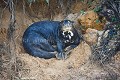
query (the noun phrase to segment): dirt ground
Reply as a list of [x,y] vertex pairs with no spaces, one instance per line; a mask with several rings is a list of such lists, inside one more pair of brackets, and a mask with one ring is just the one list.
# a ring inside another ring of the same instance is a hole
[[21,62],[22,66],[20,67],[23,67],[20,72],[21,79],[28,79],[43,80],[68,80],[73,78],[75,78],[73,77],[77,75],[73,73],[76,72],[73,70],[77,70],[79,67],[80,66],[81,66],[87,62],[88,58],[88,57],[90,54],[90,49],[88,45],[84,43],[81,43],[77,48],[73,50],[73,51],[68,59],[64,60],[51,59],[47,60],[33,57],[25,53],[23,53],[16,56],[18,56],[17,59]]
[[[89,58],[91,54],[91,50],[89,45],[86,42],[82,41],[79,45],[79,46],[74,49],[71,53],[68,59],[64,60],[58,60],[54,58],[52,59],[43,59],[36,57],[34,57],[26,53],[23,48],[22,45],[21,41],[23,33],[28,26],[29,25],[34,22],[32,22],[32,21],[29,17],[25,16],[21,13],[20,12],[16,12],[16,17],[17,21],[16,25],[15,40],[16,47],[15,54],[16,52],[15,57],[16,60],[15,67],[16,70],[14,80],[120,80],[120,56],[119,54],[115,56],[109,64],[100,65],[95,63],[92,63]],[[0,35],[0,53],[1,51],[0,60],[0,80],[10,80],[10,75],[12,71],[11,67],[9,72],[9,64],[10,66],[9,59],[9,54],[6,54],[6,50],[7,42],[6,36],[7,32],[7,28],[9,21],[7,18],[8,16],[9,18],[9,14],[5,14],[4,17],[2,25],[2,27],[0,30],[1,34]],[[5,13],[8,13],[8,11],[5,11]],[[92,36],[87,36],[90,37]],[[21,17],[22,16],[24,17]]]

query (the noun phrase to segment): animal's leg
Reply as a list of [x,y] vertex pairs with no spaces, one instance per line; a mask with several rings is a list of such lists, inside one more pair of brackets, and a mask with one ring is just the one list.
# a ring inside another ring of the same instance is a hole
[[59,59],[63,59],[63,60],[67,59],[67,56],[64,51],[64,47],[61,41],[58,41],[57,44],[57,49],[58,53],[56,54],[56,58]]
[[68,52],[75,48],[77,45],[71,45],[65,48],[65,52]]
[[33,43],[31,44],[35,47],[37,47],[43,50],[49,52],[53,52],[57,50],[49,43],[47,39],[45,39],[42,35],[35,33],[33,34],[35,35],[31,34],[34,35],[30,37],[33,38],[32,41]]

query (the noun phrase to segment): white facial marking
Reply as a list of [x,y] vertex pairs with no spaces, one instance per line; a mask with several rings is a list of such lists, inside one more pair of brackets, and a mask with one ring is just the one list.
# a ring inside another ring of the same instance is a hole
[[71,39],[71,36],[69,34],[69,39]]
[[72,31],[68,31],[67,30],[68,34],[66,36],[65,32],[67,32],[65,31],[63,31],[62,34],[64,37],[68,37],[71,41],[72,36],[74,36],[74,35]]
[[62,34],[64,37],[65,33],[64,35],[65,32],[63,30]]
[[70,35],[73,36],[74,35],[72,31],[69,31]]

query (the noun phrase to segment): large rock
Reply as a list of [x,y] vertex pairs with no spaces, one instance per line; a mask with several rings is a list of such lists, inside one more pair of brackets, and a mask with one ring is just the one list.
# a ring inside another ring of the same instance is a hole
[[93,11],[86,11],[88,12],[84,12],[86,13],[78,17],[78,20],[79,24],[80,24],[84,27],[82,27],[86,32],[86,29],[91,28],[99,30],[103,30],[103,29],[105,22],[100,22],[99,18],[97,14],[98,13],[96,13]]

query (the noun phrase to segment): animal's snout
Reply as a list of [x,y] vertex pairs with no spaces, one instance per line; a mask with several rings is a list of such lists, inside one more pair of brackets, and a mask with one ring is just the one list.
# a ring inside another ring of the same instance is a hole
[[66,36],[72,36],[70,37],[74,36],[74,35],[72,31],[63,31],[63,35]]

